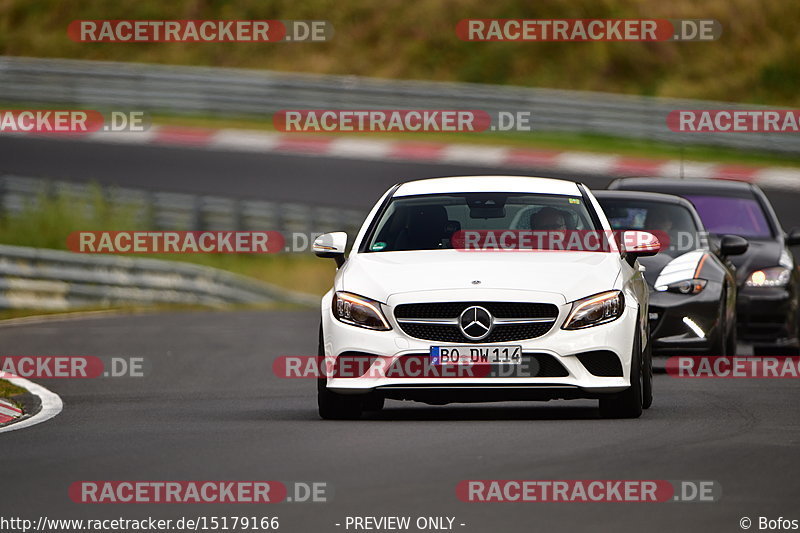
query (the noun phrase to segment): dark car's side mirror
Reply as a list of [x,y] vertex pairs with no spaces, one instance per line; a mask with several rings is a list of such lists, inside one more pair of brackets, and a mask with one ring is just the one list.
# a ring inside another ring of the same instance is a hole
[[725,235],[721,238],[720,245],[720,254],[724,256],[734,256],[743,254],[749,249],[749,242],[742,237],[735,235]]
[[334,232],[332,233],[322,234],[315,239],[312,248],[315,254],[319,257],[335,259],[337,267],[341,267],[345,261],[345,254],[347,239],[347,234],[344,232]]
[[790,246],[796,246],[800,245],[800,228],[795,227],[790,230],[787,236],[787,244]]

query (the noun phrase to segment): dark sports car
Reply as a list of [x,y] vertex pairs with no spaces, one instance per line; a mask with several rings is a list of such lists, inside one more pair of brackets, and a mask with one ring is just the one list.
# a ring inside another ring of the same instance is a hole
[[675,352],[717,355],[733,355],[736,349],[736,309],[737,287],[733,266],[727,257],[745,252],[748,242],[740,237],[726,236],[718,246],[710,242],[700,217],[690,202],[677,196],[652,193],[612,191],[593,191],[614,230],[643,230],[653,232],[662,242],[662,249],[656,256],[639,258],[639,262],[646,268],[644,274],[651,292],[649,309],[651,336],[655,355]]
[[737,268],[738,298],[738,332],[740,340],[753,344],[755,355],[785,354],[792,355],[800,354],[800,272],[788,247],[800,245],[800,229],[796,228],[785,233],[768,199],[756,185],[744,182],[698,179],[627,178],[614,181],[610,189],[659,192],[681,196],[692,202],[714,240],[718,240],[721,234],[734,234],[746,238],[750,243],[747,253],[731,259]]

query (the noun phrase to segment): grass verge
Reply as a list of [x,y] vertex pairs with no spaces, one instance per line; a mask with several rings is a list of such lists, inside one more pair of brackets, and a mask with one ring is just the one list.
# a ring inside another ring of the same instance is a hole
[[15,385],[4,379],[0,379],[0,398],[7,399],[17,395],[26,393],[27,391]]

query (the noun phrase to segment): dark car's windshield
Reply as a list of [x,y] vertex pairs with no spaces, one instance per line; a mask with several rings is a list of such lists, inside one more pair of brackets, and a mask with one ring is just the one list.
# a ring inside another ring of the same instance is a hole
[[666,233],[669,238],[668,247],[661,252],[683,253],[706,246],[706,242],[701,235],[690,210],[678,204],[661,202],[645,201],[632,199],[600,198],[599,200],[613,230],[640,230],[654,232],[658,235]]
[[754,198],[696,195],[683,196],[693,203],[699,213],[702,220],[708,231],[715,234],[733,234],[748,238],[769,238],[773,236],[766,216],[759,202]]
[[464,193],[460,194],[440,194],[393,198],[363,250],[373,252],[444,249],[452,247],[451,239],[456,231],[483,230],[540,230],[551,231],[596,229],[582,197],[558,195],[503,193]]

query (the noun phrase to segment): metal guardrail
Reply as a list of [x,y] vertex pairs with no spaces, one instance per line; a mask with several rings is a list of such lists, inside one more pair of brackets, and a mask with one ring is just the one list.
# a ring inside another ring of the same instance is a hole
[[13,308],[65,310],[90,306],[109,306],[140,304],[189,304],[213,307],[221,307],[232,304],[259,304],[276,301],[312,306],[317,304],[318,298],[286,290],[218,269],[186,263],[129,257],[85,255],[56,250],[0,245],[0,308],[8,309]]
[[[66,310],[90,306],[110,306],[140,304],[188,304],[217,307],[233,304],[256,304],[275,301],[304,305],[318,305],[316,297],[287,290],[218,269],[186,263],[143,258],[81,254],[56,250],[0,245],[0,308]],[[107,206],[116,209],[126,209],[137,229],[212,231],[279,231],[286,235],[296,232],[307,234],[343,230],[355,234],[365,214],[359,211],[335,208],[151,191],[5,175],[0,177],[0,206],[3,216],[14,216],[34,207],[48,196],[68,200],[70,208],[89,214],[97,207],[96,199],[99,194]]]
[[619,137],[690,144],[700,144],[794,153],[800,152],[800,135],[784,133],[677,133],[669,130],[666,123],[667,113],[676,109],[767,109],[761,106],[683,99],[672,99],[600,93],[479,84],[389,80],[349,76],[327,76],[281,73],[269,71],[51,59],[0,57],[0,102],[58,103],[91,108],[109,108],[221,115],[269,115],[281,109],[480,109],[492,114],[501,111],[530,111],[535,131],[590,133]]
[[99,193],[107,205],[122,209],[132,218],[137,228],[151,228],[156,230],[217,231],[278,231],[287,235],[294,232],[307,234],[334,231],[346,231],[354,236],[367,213],[361,211],[328,206],[317,206],[295,203],[283,203],[171,192],[157,192],[140,189],[108,186],[7,175],[0,175],[0,210],[7,215],[19,214],[28,208],[36,206],[45,196],[66,198],[74,209],[89,213],[95,208],[95,198]]

